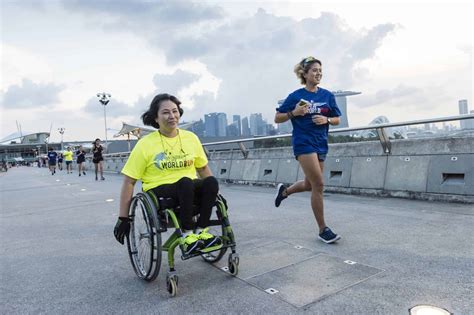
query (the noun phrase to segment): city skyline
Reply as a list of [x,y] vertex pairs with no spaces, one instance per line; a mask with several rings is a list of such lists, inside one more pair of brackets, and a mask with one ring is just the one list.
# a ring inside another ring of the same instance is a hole
[[[202,126],[192,127],[192,130],[199,136],[204,138],[209,137],[229,137],[252,136],[261,136],[292,133],[292,126],[290,121],[279,124],[268,123],[265,119],[262,118],[262,113],[252,113],[248,116],[241,118],[241,115],[232,114],[232,122],[228,122],[226,113],[205,113],[202,119],[192,122],[190,122],[194,125],[202,124]],[[432,132],[431,134],[451,132],[457,130],[474,130],[474,118],[457,122],[448,122],[409,126],[404,127],[388,128],[389,132],[393,132],[392,136],[396,134],[406,138],[407,134],[416,135],[422,134],[424,129],[425,135],[429,135],[426,131]],[[459,111],[458,115],[474,114],[474,110],[469,110],[469,105],[467,100],[458,100]],[[347,101],[344,96],[361,94],[359,92],[339,91],[336,101],[340,107],[341,101],[343,106],[347,106]],[[364,137],[376,137],[377,135],[371,130],[351,132],[341,134],[346,135],[351,134]],[[368,125],[393,122],[387,117],[382,115],[373,118]],[[238,123],[237,129],[242,130],[247,127],[247,133],[237,132],[232,128]],[[352,127],[345,123],[341,126],[331,126],[332,129]],[[209,130],[221,130],[221,133],[213,132],[209,133]],[[220,119],[210,119],[206,120],[207,117],[220,117]],[[277,107],[284,101],[280,100],[277,105]],[[442,124],[442,128],[437,126]]]
[[[175,94],[183,103],[185,121],[197,120],[204,113],[227,113],[229,121],[234,113],[250,120],[250,113],[262,113],[262,119],[272,123],[276,102],[300,86],[292,68],[302,57],[313,55],[322,60],[324,75],[320,86],[329,90],[345,90],[360,91],[364,94],[351,97],[347,109],[348,124],[352,126],[367,125],[374,117],[385,115],[393,122],[457,115],[459,100],[465,99],[472,104],[472,4],[467,1],[455,2],[381,2],[366,4],[337,3],[326,1],[316,3],[292,1],[232,1],[165,1],[160,5],[147,1],[94,2],[54,0],[50,1],[2,1],[1,71],[0,106],[2,127],[0,133],[0,139],[17,130],[18,123],[24,131],[51,131],[51,141],[100,138],[105,139],[105,127],[110,140],[124,122],[138,125],[140,115],[145,111],[155,93],[164,92]],[[103,108],[95,95],[102,92],[112,94],[107,109],[107,127],[104,126]],[[58,128],[66,128],[62,136]]]

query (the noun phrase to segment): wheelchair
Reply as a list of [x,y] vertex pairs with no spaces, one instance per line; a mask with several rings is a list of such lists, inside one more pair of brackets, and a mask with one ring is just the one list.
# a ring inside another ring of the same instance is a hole
[[[213,208],[209,227],[212,234],[221,237],[223,246],[215,251],[205,253],[198,251],[186,255],[182,249],[181,240],[182,232],[177,214],[180,208],[172,198],[157,198],[154,192],[150,191],[137,193],[132,199],[129,210],[129,217],[132,219],[127,244],[129,256],[134,270],[138,277],[146,281],[154,281],[159,274],[162,260],[162,252],[167,252],[169,270],[166,277],[167,290],[171,297],[176,296],[178,288],[178,276],[175,269],[174,255],[176,247],[180,247],[182,261],[193,257],[201,256],[203,260],[209,263],[214,263],[220,261],[230,247],[231,251],[228,257],[228,271],[233,276],[238,275],[239,257],[236,251],[236,245],[233,231],[228,218],[227,201],[219,194]],[[175,230],[162,245],[162,234],[171,228]],[[196,215],[193,220],[197,220]]]

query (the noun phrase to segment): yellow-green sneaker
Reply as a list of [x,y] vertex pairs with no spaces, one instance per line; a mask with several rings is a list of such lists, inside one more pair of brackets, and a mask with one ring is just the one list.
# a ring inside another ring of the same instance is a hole
[[205,228],[197,235],[199,239],[199,240],[203,242],[203,247],[201,248],[201,252],[209,252],[217,250],[221,248],[223,244],[222,240],[219,236],[215,236],[212,234],[208,232],[209,228]]
[[194,234],[195,233],[191,233],[182,238],[181,242],[183,248],[184,254],[189,254],[196,251],[200,250],[203,246],[203,242],[199,239],[198,235]]

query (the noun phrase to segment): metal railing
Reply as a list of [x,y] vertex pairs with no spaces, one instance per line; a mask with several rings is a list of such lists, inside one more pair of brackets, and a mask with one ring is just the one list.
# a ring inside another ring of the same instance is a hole
[[[389,154],[391,153],[391,145],[390,140],[385,130],[387,128],[433,123],[463,120],[470,119],[474,119],[474,114],[467,115],[460,115],[436,118],[417,120],[401,122],[362,126],[357,127],[337,128],[328,130],[330,134],[337,133],[344,133],[363,130],[376,130],[379,141],[380,140],[384,153]],[[259,141],[271,139],[277,139],[288,138],[293,135],[290,133],[286,134],[239,139],[203,143],[205,150],[208,151],[206,147],[227,144],[237,144],[245,158],[248,156],[248,150],[244,144],[246,142]],[[131,152],[118,152],[114,153],[104,154],[104,157],[126,157]],[[209,152],[207,152],[209,156]]]
[[[474,114],[470,114],[466,115],[460,115],[436,118],[390,123],[384,123],[382,124],[353,127],[330,129],[328,133],[344,133],[363,130],[371,130],[375,129],[382,146],[384,153],[389,154],[391,153],[391,145],[390,140],[386,132],[385,128],[390,128],[395,127],[434,123],[452,121],[471,119],[474,119]],[[248,138],[232,140],[203,143],[204,148],[215,145],[230,144],[237,143],[240,149],[245,158],[248,156],[248,149],[245,147],[244,142],[257,141],[272,139],[278,139],[292,137],[291,133],[285,134]]]

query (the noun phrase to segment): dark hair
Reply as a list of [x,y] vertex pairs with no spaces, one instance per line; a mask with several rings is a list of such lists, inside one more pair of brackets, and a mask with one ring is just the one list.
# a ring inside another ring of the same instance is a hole
[[153,127],[159,129],[159,125],[156,120],[160,106],[162,102],[167,100],[172,102],[176,104],[181,118],[184,112],[180,105],[181,103],[175,96],[165,93],[159,94],[155,96],[151,102],[150,106],[148,110],[142,114],[141,118],[144,125],[152,126]]

